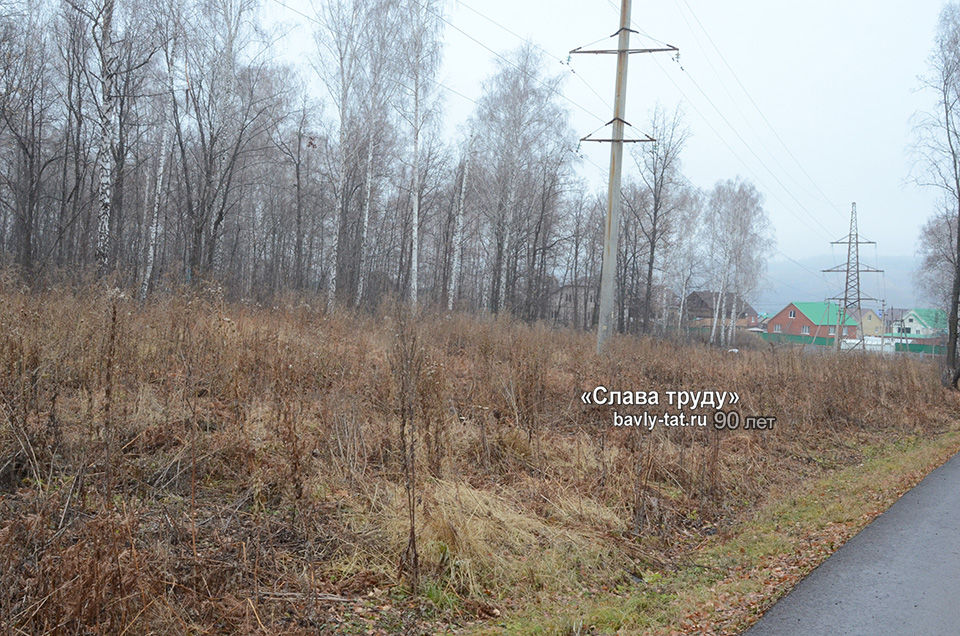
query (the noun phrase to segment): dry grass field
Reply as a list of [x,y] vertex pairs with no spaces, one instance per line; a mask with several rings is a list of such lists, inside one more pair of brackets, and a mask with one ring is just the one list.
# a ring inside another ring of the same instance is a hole
[[[430,314],[410,317],[388,306],[374,315],[322,311],[322,303],[289,298],[269,307],[227,302],[213,292],[190,292],[137,304],[128,294],[91,287],[27,291],[8,278],[0,279],[0,618],[6,633],[365,633],[492,629],[537,603],[568,604],[588,591],[624,590],[658,572],[671,573],[704,541],[735,539],[745,520],[775,496],[861,463],[870,450],[955,430],[960,400],[940,386],[933,362],[848,355],[836,357],[760,348],[735,354],[702,346],[632,338],[614,339],[609,357],[595,356],[593,335],[498,319]],[[600,384],[629,390],[736,390],[742,414],[777,416],[773,430],[720,432],[710,429],[628,430],[611,426],[611,410],[582,404],[580,394]],[[409,540],[412,503],[416,551]]]

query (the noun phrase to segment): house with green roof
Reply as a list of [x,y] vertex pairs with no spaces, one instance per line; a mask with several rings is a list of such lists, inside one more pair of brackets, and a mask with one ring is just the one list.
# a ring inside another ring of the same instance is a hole
[[[778,334],[786,340],[816,344],[831,344],[835,337],[839,318],[840,308],[835,302],[797,302],[789,304],[767,321],[767,334],[772,338]],[[850,338],[857,337],[858,324],[854,316],[846,315],[841,329],[841,337]]]
[[907,312],[896,322],[891,326],[895,334],[916,337],[935,337],[946,333],[948,325],[946,313],[941,309],[917,308]]

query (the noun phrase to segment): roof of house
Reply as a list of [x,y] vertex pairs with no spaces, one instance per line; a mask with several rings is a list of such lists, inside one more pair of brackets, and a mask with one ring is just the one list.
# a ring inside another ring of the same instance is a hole
[[940,309],[920,308],[911,310],[921,321],[926,326],[931,329],[940,330],[946,330],[948,325],[946,313]]
[[[691,321],[686,325],[691,328],[695,328],[712,327],[714,320],[711,318],[701,318]],[[743,318],[738,318],[735,322],[735,326],[739,328],[747,328],[753,326],[757,326],[759,323],[751,317],[747,317]],[[728,325],[727,319],[722,319],[720,325]]]
[[880,318],[873,309],[868,308],[864,308],[859,311],[853,310],[851,314],[858,322],[862,320],[862,317],[869,313],[873,313],[875,317]]
[[[694,291],[689,293],[687,297],[687,303],[691,302],[694,298],[698,300],[712,311],[715,309],[715,300],[719,298],[719,291]],[[741,314],[754,315],[757,313],[751,305],[730,291],[724,293],[724,303],[728,308],[730,302],[737,301],[739,305],[739,310]]]
[[[818,302],[794,302],[793,305],[812,322],[818,326],[836,326],[839,319],[839,307],[836,303]],[[844,326],[857,326],[857,321],[853,316],[845,315]]]
[[909,309],[901,308],[895,308],[891,307],[886,310],[886,316],[887,320],[892,322],[901,320],[905,314],[909,312]]

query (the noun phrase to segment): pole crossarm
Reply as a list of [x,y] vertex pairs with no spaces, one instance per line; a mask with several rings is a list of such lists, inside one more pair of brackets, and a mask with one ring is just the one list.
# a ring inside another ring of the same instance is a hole
[[592,50],[579,47],[570,51],[569,54],[617,54],[621,53],[634,54],[665,52],[679,52],[679,48],[672,45],[667,45],[667,47],[655,48],[617,49],[598,49]]
[[[878,301],[879,299],[869,296],[861,295],[860,300]],[[826,299],[826,300],[837,301],[839,302],[844,300],[844,298],[839,296],[835,296]]]
[[588,136],[580,139],[581,142],[594,142],[609,143],[613,142],[624,143],[637,143],[656,142],[657,140],[651,137],[644,139],[627,139],[599,138],[592,138]]
[[[820,272],[829,273],[844,273],[847,271],[846,264],[841,264],[829,269],[824,269]],[[881,273],[885,270],[875,268],[868,266],[862,266],[858,268],[860,273]]]
[[[613,142],[634,143],[656,142],[656,140],[648,134],[642,139],[631,139],[625,138],[621,139],[613,138],[593,138],[593,135],[598,131],[594,131],[586,136],[581,138],[580,141],[603,142]],[[605,124],[599,130],[616,123],[633,128],[631,124],[625,120],[619,117],[616,117]]]

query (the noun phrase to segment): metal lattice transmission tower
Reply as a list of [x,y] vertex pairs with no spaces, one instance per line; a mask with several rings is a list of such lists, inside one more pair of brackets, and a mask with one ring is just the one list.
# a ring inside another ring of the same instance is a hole
[[859,256],[859,246],[866,244],[875,244],[875,242],[861,239],[858,232],[858,227],[856,203],[852,202],[849,231],[847,238],[830,243],[837,245],[847,245],[847,262],[821,271],[845,274],[845,285],[843,295],[829,298],[840,303],[834,340],[837,351],[841,351],[842,333],[848,317],[853,316],[860,322],[857,329],[857,341],[851,349],[864,348],[864,339],[862,327],[862,301],[877,299],[862,295],[860,287],[860,273],[878,273],[884,271],[868,266],[861,266]]

